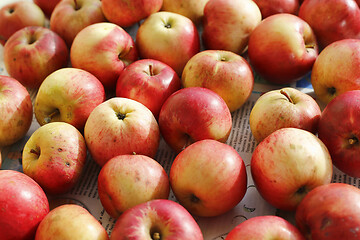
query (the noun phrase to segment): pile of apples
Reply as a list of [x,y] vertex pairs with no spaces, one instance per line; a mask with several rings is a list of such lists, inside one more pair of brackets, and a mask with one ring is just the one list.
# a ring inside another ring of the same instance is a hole
[[[8,76],[0,76],[0,148],[6,147],[16,143],[27,134],[34,116],[40,126],[26,142],[22,154],[23,173],[10,170],[0,170],[0,239],[162,239],[202,240],[203,235],[193,216],[212,217],[226,213],[240,203],[246,193],[248,178],[252,178],[261,196],[274,207],[295,214],[295,224],[278,216],[258,216],[245,221],[230,231],[225,240],[246,239],[360,239],[360,191],[357,187],[341,183],[331,183],[334,166],[352,177],[360,177],[360,81],[360,2],[353,0],[133,0],[35,0],[31,1],[13,1],[0,9],[0,40],[3,47],[3,59]],[[50,209],[47,196],[69,192],[79,180],[88,157],[101,167],[97,180],[99,197],[104,209],[117,221],[111,234],[83,207],[69,204]],[[262,94],[253,107],[249,121],[252,134],[257,143],[251,159],[251,177],[246,171],[244,161],[236,150],[226,143],[233,127],[232,114],[242,107],[253,91],[255,73],[278,89]],[[168,172],[155,160],[162,138],[176,155]],[[287,85],[294,83],[311,72],[311,81],[317,101],[311,96]],[[168,199],[172,190],[178,202]],[[36,97],[32,100],[28,91],[36,91]]]

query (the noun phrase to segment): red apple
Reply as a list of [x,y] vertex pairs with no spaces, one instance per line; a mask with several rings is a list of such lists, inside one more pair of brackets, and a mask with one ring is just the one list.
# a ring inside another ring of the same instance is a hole
[[28,88],[38,88],[46,77],[51,73],[67,65],[69,53],[66,44],[63,39],[51,30],[47,28],[36,26],[31,26],[20,29],[9,38],[4,47],[4,61],[5,67],[10,76],[16,79]]
[[163,0],[163,2],[161,10],[163,11],[174,12],[182,15],[187,17],[192,20],[195,24],[200,24],[203,18],[204,12],[204,8],[206,4],[209,0],[179,0],[175,1],[171,0]]
[[78,33],[84,28],[92,24],[107,21],[102,11],[101,5],[102,5],[101,0],[65,0],[60,2],[54,9],[51,16],[50,21],[50,29],[55,32],[64,39],[68,46],[71,47],[73,40]]
[[22,85],[15,79],[4,75],[0,75],[0,112],[2,113],[0,117],[0,148],[5,146],[9,146],[13,144],[25,136],[29,129],[31,125],[33,117],[33,107],[31,99],[29,93],[26,88]]
[[319,46],[322,49],[333,42],[344,39],[360,39],[360,9],[358,3],[354,0],[305,0],[301,5],[299,11],[298,16],[306,21],[311,27],[315,33]]
[[209,217],[218,216],[227,212],[233,208],[241,201],[245,194],[247,189],[247,175],[244,162],[236,150],[232,147],[224,143],[209,139],[195,142],[179,153],[172,164],[170,172],[170,181],[171,187],[178,201],[182,205],[191,213],[195,215]]
[[315,188],[309,192],[301,202],[298,207],[295,215],[296,223],[298,227],[308,239],[325,240],[340,240],[338,239],[354,240],[359,239],[360,223],[360,210],[359,206],[360,198],[360,191],[357,187],[343,183],[332,183]]
[[315,35],[310,26],[305,21],[293,14],[281,13],[270,16],[265,19],[255,28],[250,37],[248,47],[248,55],[250,63],[256,72],[267,81],[277,84],[287,84],[298,80],[306,74],[311,71],[313,65],[318,55],[318,47]]
[[143,59],[134,62],[124,69],[124,70],[120,75],[117,81],[116,90],[116,96],[129,98],[140,102],[150,109],[155,117],[158,118],[159,113],[162,106],[166,99],[173,93],[181,88],[181,83],[180,79],[174,70],[166,64],[157,60],[151,59]]
[[206,49],[221,50],[228,50],[241,55],[247,48],[249,37],[252,32],[261,21],[262,17],[259,7],[251,0],[209,0],[205,6],[204,11],[203,25],[202,40]]
[[176,13],[161,11],[150,15],[140,26],[136,34],[136,42],[139,52],[141,58],[146,58],[159,60],[173,68],[178,75],[181,76],[184,66],[191,57],[200,51],[200,43],[199,34],[195,25],[190,19],[182,15]]
[[321,114],[321,110],[317,102],[309,95],[295,88],[288,87],[269,91],[262,95],[257,100],[251,110],[249,120],[250,128],[253,136],[257,142],[261,142],[265,138],[273,132],[281,128],[288,127],[293,127],[306,130],[316,134],[318,129],[318,124]]
[[217,140],[221,142],[226,142],[232,127],[232,119],[231,114],[224,100],[216,93],[206,88],[198,87],[191,87],[187,88],[184,88],[175,92],[166,100],[161,109],[159,116],[159,125],[162,136],[166,142],[175,152],[179,152],[191,144],[199,140],[210,139]]
[[116,82],[123,69],[138,58],[136,47],[132,37],[122,28],[115,24],[107,22],[102,23],[96,23],[88,26],[81,30],[76,36],[71,47],[70,54],[71,62],[73,67],[83,69],[93,74],[101,81],[106,91],[114,90],[116,86]]
[[233,112],[240,108],[248,99],[252,92],[254,84],[254,76],[251,68],[247,61],[241,56],[229,51],[217,50],[205,50],[193,56],[186,64],[182,74],[181,82],[183,87],[205,87],[215,92],[221,96],[226,103],[232,113]]
[[12,170],[0,170],[0,218],[0,239],[5,240],[21,239],[22,240],[33,240],[38,226],[43,219],[49,212],[49,202],[42,188],[32,179],[23,173]]
[[33,0],[43,11],[48,18],[50,18],[54,8],[61,0]]
[[68,192],[77,182],[85,165],[87,152],[85,141],[81,133],[73,126],[67,123],[61,122],[56,122],[52,123],[49,123],[35,130],[26,143],[23,149],[22,156],[22,160],[23,172],[35,180],[43,188],[46,193],[53,194],[60,194]]
[[34,108],[35,117],[41,126],[50,122],[57,122],[59,121],[66,122],[72,125],[82,132],[88,117],[94,108],[105,100],[105,91],[103,86],[99,80],[95,76],[84,70],[73,68],[62,68],[48,75],[40,86],[35,99]]
[[130,238],[137,239],[150,239],[173,240],[177,239],[186,240],[203,240],[202,232],[194,219],[186,209],[179,204],[173,201],[164,199],[156,199],[137,205],[123,213],[117,220],[111,235],[111,240],[125,240]]
[[98,191],[102,206],[103,206],[109,215],[116,219],[126,210],[139,204],[155,199],[168,199],[170,190],[169,178],[163,167],[155,160],[144,155],[120,155],[111,159],[102,167],[98,176]]
[[287,13],[297,15],[299,10],[299,0],[254,0],[254,1],[258,6],[261,12],[262,17],[263,19],[269,16],[280,13]]
[[360,83],[358,80],[360,77],[360,71],[359,67],[360,61],[360,39],[346,39],[337,41],[329,45],[321,51],[314,64],[311,74],[311,81],[315,94],[320,101],[326,104],[338,95],[351,90],[360,90]]
[[360,90],[354,90],[352,91],[348,91],[336,97],[331,101],[327,105],[323,111],[319,122],[318,137],[322,140],[329,150],[334,165],[340,170],[353,177],[360,177],[360,161],[359,157],[360,149],[360,126],[357,122],[360,117]]
[[251,218],[241,223],[231,230],[229,234],[226,236],[225,240],[243,240],[256,239],[263,240],[267,239],[288,240],[290,239],[295,240],[305,240],[305,238],[296,226],[291,223],[285,219],[281,217],[272,215],[265,215]]
[[296,128],[282,128],[272,133],[256,146],[251,159],[251,174],[257,189],[263,198],[272,205],[280,210],[293,211],[308,192],[318,186],[330,183],[332,178],[332,163],[330,155],[326,147],[318,137],[308,131]]
[[154,158],[159,146],[160,136],[160,132],[158,124],[151,111],[141,103],[131,99],[118,97],[113,97],[97,106],[91,113],[88,118],[84,128],[84,135],[88,149],[93,159],[101,166],[114,157],[118,155],[131,154],[145,155]]
[[163,0],[130,0],[132,1],[124,0],[102,0],[102,10],[106,17],[109,21],[118,25],[122,27],[128,27],[151,15],[153,13],[158,12],[161,8]]
[[73,204],[65,204],[55,208],[50,211],[40,223],[36,232],[35,240],[77,239],[98,240],[108,240],[109,238],[108,234],[105,229],[101,224],[88,210],[81,206]]
[[12,34],[21,29],[28,26],[40,26],[45,27],[45,16],[41,8],[37,6],[34,2],[28,1],[17,1],[15,2],[9,3],[5,5],[0,8],[0,42],[3,46],[8,39],[9,39]]

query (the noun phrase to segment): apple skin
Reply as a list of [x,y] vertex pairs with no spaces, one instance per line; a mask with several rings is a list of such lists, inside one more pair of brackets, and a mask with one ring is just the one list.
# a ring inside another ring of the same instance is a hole
[[163,0],[163,3],[161,9],[163,11],[174,12],[182,15],[187,17],[192,20],[195,24],[201,24],[201,22],[203,18],[205,5],[210,0],[179,0],[175,1],[171,0]]
[[170,96],[168,98],[163,105],[160,112],[158,121],[161,133],[166,142],[174,151],[178,153],[191,144],[197,141],[207,139],[213,139],[222,142],[226,142],[230,133],[232,126],[232,119],[231,114],[224,100],[217,94],[210,89],[198,87],[191,87],[178,90]]
[[34,2],[28,1],[17,1],[15,2],[9,3],[4,6],[0,8],[0,42],[3,46],[9,37],[17,31],[25,27],[30,26],[40,26],[44,27],[46,18],[41,8],[37,6]]
[[33,107],[31,99],[29,93],[26,88],[22,85],[15,79],[4,75],[0,75],[0,112],[2,113],[0,119],[0,148],[5,146],[9,146],[13,144],[25,136],[29,129],[31,125],[33,117]]
[[156,59],[168,65],[175,70],[179,77],[181,76],[184,66],[191,57],[200,51],[200,39],[198,31],[194,23],[188,18],[179,14],[171,12],[162,11],[151,14],[140,26],[136,34],[136,44],[138,48],[140,57],[143,58]]
[[78,130],[70,124],[62,122],[53,122],[40,127],[30,136],[23,149],[22,158],[23,172],[35,180],[43,188],[46,193],[55,195],[68,192],[77,182],[82,172],[86,161],[87,151],[84,138]]
[[190,213],[198,216],[209,217],[219,216],[229,211],[237,205],[243,198],[247,189],[247,175],[244,161],[235,149],[227,144],[216,141],[216,140],[207,139],[205,140],[197,141],[186,148],[177,155],[171,167],[170,174],[169,173],[171,188],[180,204],[186,208]]
[[274,15],[280,13],[287,13],[297,15],[299,10],[300,5],[298,0],[254,0],[254,1],[258,6],[261,12],[262,17],[263,19],[269,16]]
[[161,107],[167,98],[173,93],[181,88],[181,80],[173,69],[166,64],[160,61],[152,59],[142,59],[134,62],[124,69],[124,70],[120,75],[117,81],[116,90],[116,96],[129,98],[137,101],[143,104],[151,110],[156,119],[158,119]]
[[162,166],[158,162],[151,158],[144,155],[120,155],[111,159],[102,167],[98,176],[98,189],[99,197],[104,208],[109,215],[116,219],[126,210],[139,204],[155,199],[168,199],[170,191],[169,177]]
[[296,223],[298,227],[308,239],[327,240],[337,240],[339,239],[354,240],[359,238],[360,212],[359,207],[360,195],[360,191],[357,187],[344,183],[332,183],[317,187],[308,193],[299,205],[296,211],[295,216]]
[[298,80],[306,74],[310,72],[318,55],[318,47],[315,35],[310,26],[303,20],[296,15],[285,13],[279,13],[266,18],[256,27],[250,36],[248,46],[248,53],[249,61],[254,70],[263,78],[271,83],[278,84],[287,84]]
[[180,204],[170,200],[164,199],[156,199],[135,206],[124,212],[117,220],[110,237],[111,240],[125,240],[130,238],[135,240],[146,239],[177,240],[179,239],[184,240],[203,240],[203,236],[199,226],[190,213],[182,206]]
[[305,240],[305,238],[296,226],[295,226],[285,219],[281,217],[272,215],[265,215],[263,216],[259,216],[253,217],[241,223],[231,230],[229,234],[226,236],[225,240],[244,240],[255,239],[268,240],[272,239],[283,240],[290,240],[288,239],[297,240]]
[[360,12],[359,3],[354,0],[306,0],[301,5],[299,11],[298,16],[306,21],[311,27],[315,33],[320,49],[324,48],[331,43],[344,39],[360,39]]
[[205,6],[204,11],[202,39],[205,49],[220,50],[228,50],[241,55],[247,48],[249,37],[252,32],[261,21],[262,17],[259,7],[251,0],[209,0]]
[[6,43],[4,47],[4,61],[5,67],[10,76],[16,79],[26,87],[29,88],[35,89],[39,87],[44,79],[52,72],[66,66],[68,64],[69,52],[63,39],[53,31],[47,28],[38,26],[30,26],[21,29],[13,34]]
[[149,157],[154,158],[158,150],[160,138],[160,132],[158,123],[150,110],[141,103],[131,99],[118,97],[113,97],[98,105],[90,114],[84,128],[84,135],[87,146],[90,153],[95,162],[102,166],[112,158],[118,155],[131,154],[145,155]]
[[33,240],[38,226],[43,219],[49,212],[49,203],[46,195],[41,187],[32,179],[23,173],[12,170],[0,170],[0,209],[1,207],[0,216],[0,239],[5,240],[21,239],[22,240]]
[[321,113],[321,110],[317,102],[309,95],[295,88],[289,87],[269,91],[260,96],[251,110],[249,120],[250,127],[253,136],[258,143],[261,141],[273,132],[281,128],[290,127],[298,128],[306,130],[316,134],[318,129],[318,125]]
[[229,108],[230,111],[233,112],[240,108],[248,99],[252,92],[254,84],[254,76],[251,68],[247,61],[241,56],[229,51],[219,50],[204,50],[193,56],[186,64],[182,74],[181,82],[183,87],[205,87],[219,94],[224,100]]
[[35,240],[51,240],[72,239],[76,239],[80,240],[84,239],[91,240],[108,240],[109,238],[108,234],[105,229],[101,224],[88,210],[83,207],[79,205],[71,204],[65,204],[55,208],[51,210],[45,218],[40,223],[36,232]]
[[360,90],[354,90],[352,91],[348,91],[336,97],[331,101],[327,105],[323,111],[319,122],[318,137],[322,140],[329,150],[334,165],[340,170],[344,172],[348,175],[356,178],[360,177],[360,163],[359,159],[360,145],[360,127],[356,120],[360,118]]
[[132,1],[124,0],[102,0],[102,10],[105,16],[109,21],[118,25],[122,27],[129,27],[133,25],[141,20],[146,18],[152,14],[157,12],[160,10],[164,0],[130,0]]
[[326,147],[318,137],[308,131],[296,128],[282,128],[272,133],[256,146],[251,159],[251,172],[256,188],[264,199],[269,203],[280,210],[293,211],[308,192],[318,186],[330,183],[332,178],[333,169],[330,155]]
[[64,39],[70,49],[73,40],[79,31],[80,32],[85,27],[95,23],[105,22],[106,20],[101,8],[102,3],[101,0],[65,0],[60,2],[54,9],[51,16],[50,21],[50,29],[55,32]]
[[33,2],[37,4],[42,10],[47,17],[48,18],[50,19],[52,13],[55,7],[61,0],[33,0]]
[[138,59],[137,49],[132,38],[124,29],[117,25],[109,22],[105,22],[103,23],[96,23],[88,26],[81,30],[75,37],[70,50],[70,58],[73,67],[85,70],[96,76],[102,83],[106,91],[113,90],[116,88],[116,82],[120,74],[126,66]]
[[84,70],[75,68],[62,68],[50,74],[43,82],[40,86],[35,99],[34,108],[35,116],[40,126],[44,125],[50,122],[66,122],[72,125],[82,132],[88,117],[94,108],[105,100],[105,91],[103,86],[99,80],[95,76]]
[[359,67],[360,61],[360,39],[343,39],[335,42],[329,45],[321,51],[314,64],[311,74],[311,81],[315,94],[320,101],[326,104],[338,95],[351,90],[360,90],[360,83],[358,80],[360,77],[360,71]]

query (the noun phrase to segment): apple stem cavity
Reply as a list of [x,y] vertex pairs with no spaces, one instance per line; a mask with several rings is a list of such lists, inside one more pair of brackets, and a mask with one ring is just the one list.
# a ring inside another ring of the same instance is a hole
[[280,93],[283,94],[288,100],[288,101],[294,104],[293,100],[291,98],[288,94],[287,92],[282,89],[281,88]]
[[60,113],[59,109],[56,109],[46,117],[44,118],[44,122],[46,123],[50,123],[52,121],[53,117],[59,114],[60,114]]
[[38,156],[40,156],[40,148],[38,151],[34,149],[32,149],[31,148],[30,153],[34,154]]

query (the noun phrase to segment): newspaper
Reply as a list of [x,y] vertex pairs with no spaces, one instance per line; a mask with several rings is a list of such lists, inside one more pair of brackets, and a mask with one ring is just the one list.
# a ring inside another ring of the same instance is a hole
[[[232,113],[233,125],[230,135],[226,143],[235,148],[244,161],[247,169],[248,183],[247,191],[243,199],[237,206],[228,212],[222,215],[214,217],[200,217],[194,216],[202,231],[205,240],[218,240],[225,239],[226,235],[236,226],[247,219],[257,216],[264,215],[277,215],[282,216],[292,222],[294,221],[292,213],[279,211],[265,201],[258,192],[253,182],[250,171],[250,164],[251,156],[257,144],[254,139],[251,132],[249,122],[249,117],[251,110],[255,103],[262,93],[287,86],[296,88],[316,98],[310,83],[310,74],[295,83],[287,85],[272,85],[265,81],[255,74],[255,83],[253,91],[247,102],[239,109]],[[116,220],[110,217],[101,204],[97,190],[97,178],[100,168],[88,153],[87,161],[81,177],[75,187],[69,192],[65,194],[54,196],[49,196],[50,207],[53,208],[61,204],[68,203],[73,203],[78,204],[86,208],[104,227],[110,236]],[[27,141],[35,130],[40,127],[34,116],[32,124],[26,136],[14,145],[2,149],[2,169],[9,169],[22,171],[21,161],[22,155],[22,150]],[[172,163],[176,155],[165,142],[162,138],[155,158],[164,168],[168,174]],[[355,186],[360,187],[360,180],[346,175],[334,167],[333,182],[344,182]],[[0,75],[8,75],[4,66],[3,59],[3,46],[0,46]],[[138,25],[131,28],[126,29],[133,38],[135,36]],[[1,0],[0,7],[9,2],[13,2],[17,0]],[[36,92],[29,91],[33,102],[36,96]],[[169,198],[170,200],[177,201],[171,191]],[[319,106],[323,109],[324,107],[320,101]]]

